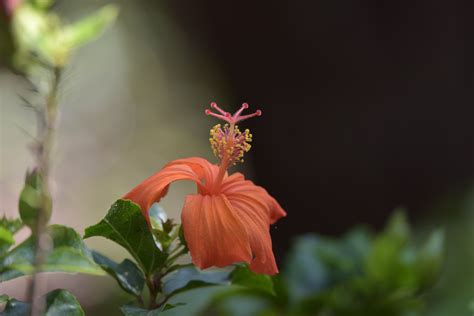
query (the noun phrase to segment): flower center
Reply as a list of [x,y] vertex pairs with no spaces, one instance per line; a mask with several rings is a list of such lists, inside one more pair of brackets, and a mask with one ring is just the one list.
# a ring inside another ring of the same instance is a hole
[[215,125],[210,131],[210,136],[209,140],[215,156],[220,159],[219,172],[217,176],[211,192],[218,192],[227,169],[230,165],[234,165],[238,162],[243,162],[244,153],[249,151],[251,147],[252,135],[248,129],[243,132],[241,132],[236,124],[241,121],[255,116],[259,116],[263,113],[259,110],[251,114],[242,115],[243,111],[248,108],[248,103],[243,103],[241,108],[232,115],[218,107],[216,103],[211,103],[211,108],[215,109],[218,113],[212,112],[210,109],[206,109],[205,114],[224,120],[227,123],[223,126],[220,124]]
[[232,164],[234,165],[238,162],[244,162],[243,157],[245,152],[249,151],[251,147],[250,143],[252,140],[252,135],[248,129],[247,129],[242,133],[236,124],[232,129],[229,124],[225,124],[222,128],[220,124],[216,124],[210,131],[210,137],[209,139],[214,155],[222,161],[228,161],[228,165]]

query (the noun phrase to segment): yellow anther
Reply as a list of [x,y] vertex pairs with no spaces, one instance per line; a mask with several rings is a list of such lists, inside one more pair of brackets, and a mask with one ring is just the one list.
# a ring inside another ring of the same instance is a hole
[[250,143],[252,140],[252,135],[248,128],[241,132],[237,125],[232,128],[227,123],[223,127],[219,123],[210,129],[210,136],[209,141],[213,152],[216,157],[220,159],[227,160],[232,164],[239,162],[243,162],[244,153],[249,151],[251,147]]

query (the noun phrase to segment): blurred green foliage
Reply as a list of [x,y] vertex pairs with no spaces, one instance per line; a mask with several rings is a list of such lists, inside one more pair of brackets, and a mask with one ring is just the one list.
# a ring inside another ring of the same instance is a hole
[[[76,316],[84,316],[85,314],[76,298],[72,294],[65,290],[61,289],[57,289],[50,292],[45,296],[46,307],[43,316],[57,316],[61,315]],[[26,316],[30,315],[30,304],[5,296],[0,296],[0,303],[6,303],[4,311],[0,312],[0,316]]]
[[23,226],[23,224],[20,219],[9,219],[4,216],[0,220],[0,257],[2,257],[9,249],[15,242],[14,238],[14,234]]
[[[65,226],[57,225],[52,225],[48,228],[47,241],[49,245],[44,264],[40,268],[41,271],[52,272],[85,273],[95,275],[103,275],[104,273],[100,267],[94,262],[91,252],[85,245],[79,234],[73,229]],[[9,280],[26,275],[31,274],[34,270],[35,246],[35,238],[31,236],[9,251],[0,255],[0,282]]]
[[[192,297],[186,310],[186,314],[205,315],[281,315],[362,316],[390,316],[421,315],[425,303],[423,295],[434,285],[439,275],[442,263],[444,237],[442,231],[434,231],[423,245],[416,247],[403,211],[396,211],[389,221],[384,231],[376,235],[363,228],[355,229],[340,239],[333,239],[311,234],[303,236],[297,239],[280,275],[273,278],[275,295],[268,288],[267,281],[244,277],[246,285],[253,283],[254,287],[240,287],[235,285],[212,292],[199,293],[202,289],[193,290],[193,296],[202,301],[207,301],[206,307],[193,308]],[[174,309],[167,311],[165,315],[180,315],[186,306],[178,306]],[[179,302],[180,298],[176,297],[171,303]]]
[[73,51],[77,48],[97,38],[105,28],[114,22],[118,13],[118,8],[114,5],[107,5],[93,13],[73,23],[67,24],[62,23],[60,17],[49,8],[55,2],[51,0],[25,0],[18,3],[7,16],[0,17],[0,21],[2,26],[0,52],[8,64],[12,65],[14,69],[29,76],[37,74],[43,66],[57,67],[62,68],[67,64]]
[[448,194],[435,201],[430,208],[430,217],[418,225],[416,229],[423,231],[427,230],[432,226],[431,222],[442,222],[446,230],[446,253],[443,265],[443,271],[439,282],[427,297],[426,315],[433,316],[458,315],[463,316],[470,316],[474,315],[474,214],[474,187],[471,183],[471,185],[455,189]]

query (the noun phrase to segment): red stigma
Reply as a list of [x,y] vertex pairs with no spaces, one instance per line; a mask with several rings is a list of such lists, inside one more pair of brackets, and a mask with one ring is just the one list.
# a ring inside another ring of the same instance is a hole
[[249,108],[249,107],[248,103],[242,103],[242,104],[241,108],[232,115],[230,113],[223,110],[214,102],[213,101],[210,105],[213,109],[217,110],[218,113],[216,113],[210,110],[211,109],[206,109],[205,112],[208,115],[210,115],[223,120],[229,123],[234,125],[238,122],[249,118],[262,115],[262,111],[260,110],[255,111],[254,113],[245,115],[241,115],[241,114],[244,110]]

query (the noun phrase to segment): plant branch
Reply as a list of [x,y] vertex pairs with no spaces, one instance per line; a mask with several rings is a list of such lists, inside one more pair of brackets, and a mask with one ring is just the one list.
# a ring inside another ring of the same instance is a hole
[[156,299],[160,289],[155,286],[155,283],[153,279],[149,277],[147,277],[146,280],[146,284],[149,290],[149,294],[150,294],[148,309],[151,310],[156,308],[157,306]]
[[177,259],[181,256],[187,253],[187,249],[186,248],[182,248],[177,252],[172,255],[167,259],[166,266],[171,266],[174,262]]
[[28,289],[28,298],[31,303],[31,316],[41,316],[44,309],[44,303],[39,297],[39,274],[49,247],[49,238],[47,232],[47,223],[49,219],[51,210],[51,196],[49,183],[50,179],[51,155],[54,144],[58,110],[58,92],[62,71],[61,67],[54,67],[52,70],[52,79],[49,90],[47,94],[44,106],[37,111],[38,129],[38,143],[35,152],[35,157],[37,169],[41,181],[40,190],[41,202],[39,207],[35,226],[32,230],[32,235],[35,241],[35,252],[33,276]]

